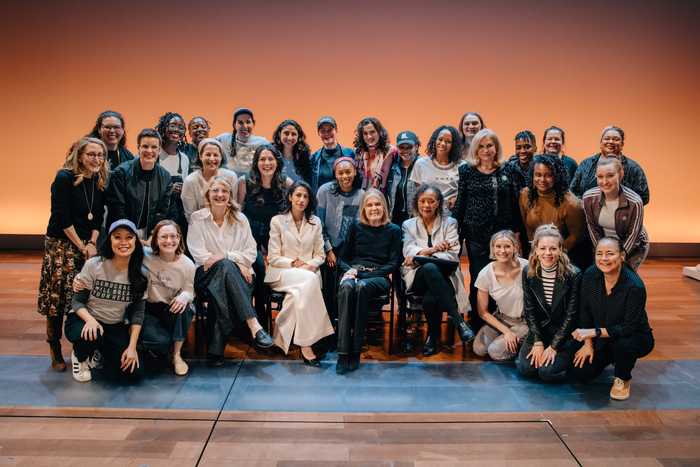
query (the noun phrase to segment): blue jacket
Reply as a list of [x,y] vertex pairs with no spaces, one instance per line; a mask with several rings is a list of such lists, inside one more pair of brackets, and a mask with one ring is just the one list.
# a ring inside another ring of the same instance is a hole
[[[319,174],[320,170],[321,154],[325,149],[322,147],[311,156],[312,178],[311,185],[314,193],[318,193],[318,190],[322,184],[319,184]],[[355,158],[355,153],[352,149],[346,148],[339,144],[338,145],[338,149],[339,147],[342,155],[338,157],[348,157],[354,160]]]

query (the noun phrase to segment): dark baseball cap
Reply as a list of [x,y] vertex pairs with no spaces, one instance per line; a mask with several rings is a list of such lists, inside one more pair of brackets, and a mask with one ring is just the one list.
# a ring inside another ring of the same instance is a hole
[[410,131],[399,132],[396,143],[397,147],[402,144],[409,144],[414,145],[418,142],[418,138],[416,134]]
[[240,114],[248,114],[250,115],[252,120],[254,120],[253,112],[250,110],[246,108],[240,108],[234,112],[233,116],[234,122]]
[[326,116],[319,120],[317,124],[317,128],[320,128],[321,125],[325,123],[330,123],[333,127],[337,128],[337,126],[336,122],[333,118]]

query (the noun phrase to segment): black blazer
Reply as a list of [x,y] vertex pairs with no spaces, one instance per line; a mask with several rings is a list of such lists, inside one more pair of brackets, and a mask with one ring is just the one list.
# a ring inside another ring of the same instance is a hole
[[522,279],[524,299],[524,306],[523,315],[528,325],[529,331],[527,342],[532,343],[542,341],[546,347],[551,346],[554,350],[559,351],[569,346],[572,340],[571,334],[578,324],[579,318],[579,296],[582,277],[581,271],[573,265],[574,272],[566,272],[562,281],[558,277],[555,281],[551,306],[547,306],[545,298],[542,280],[536,276],[528,277],[529,266],[524,267]]

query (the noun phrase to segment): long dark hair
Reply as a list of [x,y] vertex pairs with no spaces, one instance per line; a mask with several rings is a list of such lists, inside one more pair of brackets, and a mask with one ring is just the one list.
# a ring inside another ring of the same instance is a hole
[[[128,277],[130,285],[132,298],[132,303],[141,300],[148,287],[148,280],[144,272],[142,267],[144,256],[143,248],[137,234],[132,232],[135,237],[135,248],[129,259],[128,268]],[[107,240],[103,243],[99,253],[102,260],[111,260],[114,256],[114,252],[111,243],[111,233]]]
[[102,126],[102,122],[104,118],[113,117],[118,118],[122,124],[123,130],[123,135],[118,144],[125,147],[127,139],[126,136],[125,123],[122,115],[115,111],[108,110],[101,113],[98,117],[96,123],[94,127],[90,133],[85,136],[90,137],[101,139],[100,130]]
[[[166,130],[169,124],[171,119],[176,118],[176,117],[181,119],[185,126],[184,120],[180,114],[176,113],[168,112],[161,117],[156,127],[155,128],[161,136],[163,143],[166,141]],[[185,151],[187,146],[186,133],[186,129],[178,143],[177,148],[178,151]]]
[[459,132],[455,127],[451,126],[442,125],[434,131],[426,147],[426,154],[433,159],[436,157],[436,141],[439,134],[444,130],[449,130],[452,136],[452,146],[449,155],[449,163],[458,163],[461,159],[462,150],[463,146],[463,142]]
[[354,144],[355,151],[358,156],[361,152],[370,150],[369,149],[363,137],[363,127],[369,124],[372,124],[379,135],[379,140],[377,144],[377,150],[386,155],[389,142],[388,132],[376,118],[365,118],[357,126]]
[[288,188],[285,208],[283,213],[286,214],[292,211],[292,202],[290,198],[296,189],[300,187],[305,189],[308,193],[309,199],[307,206],[304,211],[304,216],[311,225],[310,218],[316,212],[317,204],[317,198],[310,185],[306,182],[302,180],[297,180]]
[[566,170],[563,162],[558,156],[550,154],[543,154],[536,157],[529,169],[527,181],[528,193],[528,205],[531,210],[537,202],[539,197],[538,191],[534,186],[534,180],[533,182],[535,167],[538,164],[543,164],[552,172],[554,183],[554,191],[555,193],[554,204],[556,208],[565,200],[569,189],[568,173]]
[[[356,163],[352,162],[353,166],[355,167],[356,173],[352,183],[352,190],[354,191],[360,189],[362,185],[363,178],[361,170],[357,170]],[[336,176],[335,169],[334,167],[333,174],[333,180],[331,189],[331,193],[335,195],[339,194],[342,191],[339,185],[339,182]],[[349,161],[341,161],[344,162],[351,162]]]
[[271,181],[272,195],[275,202],[280,203],[284,201],[285,186],[285,181],[282,177],[281,173],[284,165],[281,153],[274,144],[265,144],[258,147],[254,154],[253,159],[246,186],[246,190],[250,189],[250,196],[255,206],[260,206],[264,203],[262,177],[258,166],[260,155],[263,151],[267,150],[271,152],[275,158],[277,165]]
[[306,142],[306,136],[300,125],[294,120],[289,119],[282,122],[277,128],[273,134],[273,143],[281,153],[283,153],[284,145],[281,140],[280,134],[283,128],[291,125],[298,131],[298,140],[292,149],[292,158],[295,172],[306,180],[310,180],[312,176],[312,170],[310,158],[311,154],[310,148]]

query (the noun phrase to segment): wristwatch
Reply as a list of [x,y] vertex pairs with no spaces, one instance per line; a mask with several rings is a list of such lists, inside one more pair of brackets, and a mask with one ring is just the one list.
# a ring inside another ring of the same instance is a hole
[[600,328],[595,328],[596,337],[600,337],[601,336],[602,332]]

